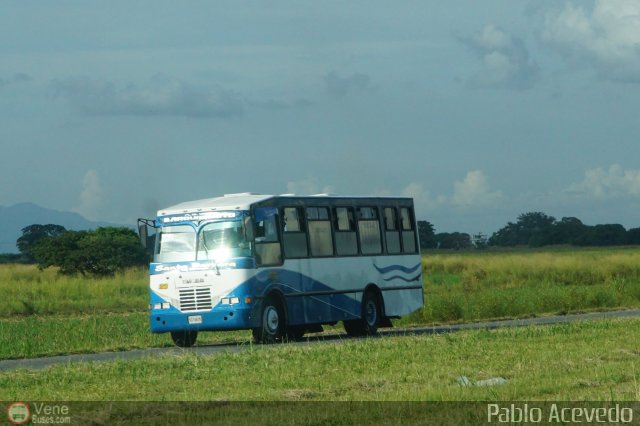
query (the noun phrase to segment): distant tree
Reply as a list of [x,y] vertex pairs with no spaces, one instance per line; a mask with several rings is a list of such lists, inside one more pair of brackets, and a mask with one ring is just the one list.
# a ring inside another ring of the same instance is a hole
[[556,219],[541,212],[532,212],[530,213],[521,214],[518,219],[519,232],[523,240],[526,240],[526,244],[532,247],[537,247],[552,244],[553,227]]
[[508,224],[499,230],[493,233],[491,237],[489,238],[488,243],[490,246],[494,246],[511,247],[525,244],[520,238],[519,234],[518,227],[515,223],[508,222]]
[[435,248],[436,246],[434,227],[430,222],[426,221],[417,221],[418,231],[418,235],[421,249],[430,248]]
[[25,263],[25,258],[24,256],[20,254],[8,253],[0,253],[0,264],[6,264]]
[[42,240],[46,238],[59,236],[67,230],[63,226],[52,224],[40,225],[42,224],[33,224],[22,229],[22,235],[16,240],[16,245],[21,254],[29,261],[34,261],[33,253],[32,252],[34,247]]
[[584,234],[582,234],[577,240],[575,244],[585,246],[603,246],[622,245],[627,244],[627,233],[624,227],[619,224],[605,224],[601,225],[597,225],[589,227]]
[[586,233],[589,227],[581,222],[578,218],[572,217],[563,217],[560,221],[556,222],[553,231],[552,239],[554,244],[569,244],[573,245],[576,244],[580,237]]
[[632,228],[627,231],[627,243],[629,244],[636,245],[640,245],[640,228]]
[[473,248],[473,246],[471,238],[469,234],[457,232],[451,233],[442,233],[436,234],[435,238],[437,244],[437,248],[442,249],[452,249],[456,250]]
[[541,212],[531,212],[519,215],[516,223],[509,222],[507,225],[492,235],[489,241],[489,245],[502,246],[512,246],[525,245],[533,247],[537,247],[553,243],[553,232],[556,219]]
[[80,240],[85,237],[88,231],[73,231],[69,230],[57,236],[41,240],[32,250],[33,255],[40,268],[43,269],[52,266],[56,266],[60,268],[60,273],[65,274],[72,274],[81,272],[82,268],[77,266],[83,263],[85,254],[80,250]]
[[67,231],[58,236],[45,239],[38,243],[33,251],[34,256],[40,267],[58,266],[62,274],[73,274],[77,273],[101,276],[109,276],[127,267],[144,264],[148,261],[148,257],[135,232],[130,229],[122,227],[106,227],[91,231]]

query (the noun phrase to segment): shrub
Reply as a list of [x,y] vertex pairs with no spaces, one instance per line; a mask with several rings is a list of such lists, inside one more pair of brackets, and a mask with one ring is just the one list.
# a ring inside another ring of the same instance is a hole
[[105,227],[92,231],[67,231],[58,236],[45,238],[38,242],[32,251],[35,259],[40,268],[55,266],[59,267],[62,274],[73,274],[77,273],[101,276],[111,276],[127,267],[145,264],[149,260],[134,231],[124,227]]

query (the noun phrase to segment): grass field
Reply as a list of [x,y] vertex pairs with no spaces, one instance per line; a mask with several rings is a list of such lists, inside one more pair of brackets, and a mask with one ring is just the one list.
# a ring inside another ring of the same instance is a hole
[[[17,371],[0,374],[0,400],[57,400],[172,401],[224,400],[237,401],[305,400],[316,401],[456,401],[565,400],[632,401],[640,399],[640,318],[583,322],[540,327],[468,331],[451,334],[354,339],[321,344],[249,345],[245,351],[202,356],[190,354],[103,363],[81,363],[51,367],[45,372]],[[461,386],[459,376],[467,376],[472,383],[497,377],[505,378],[506,384],[492,386]]]
[[[492,330],[472,330],[440,335],[413,335],[334,340],[322,343],[253,345],[248,331],[200,334],[199,344],[234,341],[244,345],[241,351],[199,355],[189,352],[124,361],[80,363],[53,366],[43,370],[19,370],[0,373],[0,401],[87,401],[84,407],[73,406],[74,419],[93,424],[187,424],[210,423],[214,418],[228,424],[257,419],[267,424],[325,424],[477,424],[486,420],[486,403],[502,401],[597,401],[607,403],[640,400],[640,319],[635,318]],[[423,258],[425,307],[395,324],[418,325],[640,307],[640,248],[623,249],[428,254]],[[40,271],[31,265],[0,266],[0,292],[8,295],[0,310],[0,359],[165,346],[172,345],[169,336],[149,334],[147,313],[148,299],[147,270],[135,269],[107,280],[60,276],[53,270]],[[485,401],[429,405],[411,401]],[[483,380],[502,378],[503,384],[479,387]],[[193,401],[236,401],[217,405],[194,405]],[[469,385],[462,385],[461,376],[467,377]],[[136,405],[136,401],[154,402]]]
[[419,324],[437,322],[472,321],[491,318],[508,318],[538,315],[548,313],[562,314],[573,312],[640,307],[640,249],[636,248],[620,249],[598,249],[496,252],[472,252],[460,254],[436,254],[423,256],[425,304],[421,311],[407,318],[406,322]]
[[[425,303],[423,309],[394,323],[401,326],[545,315],[572,312],[640,307],[640,247],[619,249],[449,253],[426,254],[423,259]],[[148,299],[148,271],[143,268],[132,269],[109,279],[61,276],[52,269],[41,271],[31,265],[0,265],[0,293],[6,295],[6,302],[0,305],[0,359],[165,346],[172,345],[169,336],[149,334],[147,315]],[[231,341],[248,342],[251,333],[244,332],[202,333],[198,339],[201,344]]]

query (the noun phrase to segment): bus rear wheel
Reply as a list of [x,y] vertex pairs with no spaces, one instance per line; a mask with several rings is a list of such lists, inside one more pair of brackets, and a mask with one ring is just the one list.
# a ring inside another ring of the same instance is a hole
[[179,347],[190,347],[194,345],[197,339],[198,331],[196,330],[182,330],[184,331],[171,332],[171,337],[175,345]]
[[259,343],[274,343],[282,340],[287,329],[286,322],[282,305],[277,298],[270,297],[265,300],[261,316],[262,322],[261,327],[253,329],[252,332],[254,340]]
[[361,318],[356,320],[343,321],[344,328],[348,335],[353,336],[361,336],[374,335],[376,334],[381,321],[381,314],[382,312],[378,296],[373,291],[368,291],[364,294],[361,306]]

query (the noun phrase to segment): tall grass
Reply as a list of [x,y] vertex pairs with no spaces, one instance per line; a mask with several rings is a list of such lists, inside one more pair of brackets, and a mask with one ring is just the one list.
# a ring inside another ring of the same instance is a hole
[[46,314],[143,311],[148,307],[149,294],[148,285],[148,270],[144,268],[131,268],[111,278],[96,278],[79,275],[69,276],[59,274],[55,268],[40,270],[35,265],[12,265],[0,265],[0,293],[5,300],[0,306],[0,317],[7,317],[13,315],[48,315]]
[[423,309],[409,318],[409,322],[436,322],[461,321],[520,316],[528,316],[546,313],[563,313],[579,311],[640,307],[640,249],[627,249],[553,251],[549,252],[526,252],[428,255],[423,258],[425,305]]

